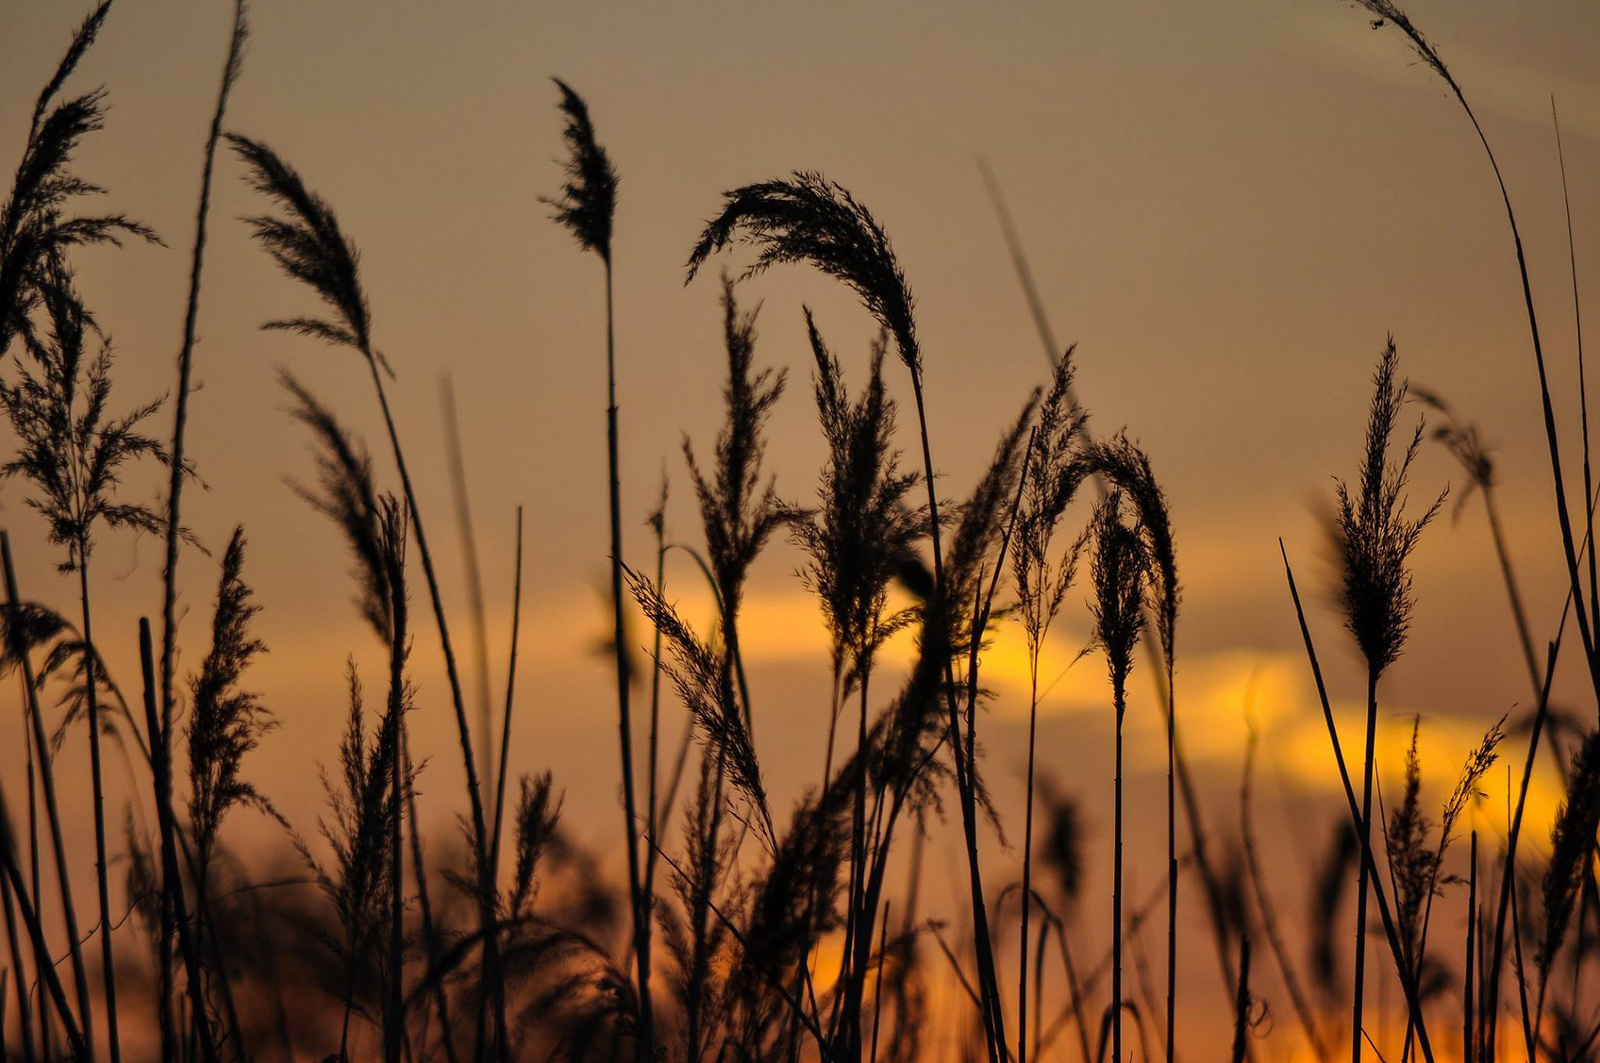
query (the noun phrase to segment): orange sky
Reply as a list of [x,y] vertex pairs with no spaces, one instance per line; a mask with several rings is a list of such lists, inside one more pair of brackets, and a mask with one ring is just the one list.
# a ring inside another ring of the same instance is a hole
[[[1124,426],[1147,447],[1171,499],[1186,593],[1180,629],[1180,711],[1211,819],[1233,825],[1250,676],[1262,740],[1261,827],[1285,859],[1280,904],[1299,913],[1307,818],[1318,848],[1336,810],[1326,746],[1275,551],[1283,535],[1305,585],[1327,580],[1312,506],[1356,467],[1372,365],[1391,330],[1411,379],[1443,392],[1497,444],[1507,529],[1539,641],[1551,636],[1564,588],[1525,320],[1498,193],[1465,118],[1400,42],[1339,2],[1079,5],[873,2],[835,11],[780,4],[429,4],[341,5],[261,2],[229,126],[273,145],[328,199],[359,246],[379,344],[400,374],[391,392],[461,640],[468,621],[441,434],[438,381],[449,372],[457,393],[489,606],[494,688],[504,682],[514,506],[527,506],[528,562],[515,769],[555,768],[569,818],[612,864],[620,862],[612,696],[595,645],[605,624],[603,324],[599,266],[546,218],[562,151],[552,74],[581,91],[623,177],[615,240],[626,557],[647,559],[647,515],[664,465],[673,486],[672,534],[699,540],[678,444],[685,433],[705,448],[717,429],[723,360],[714,280],[682,285],[682,261],[723,189],[797,168],[819,168],[867,202],[891,233],[918,301],[934,452],[947,498],[964,492],[1024,396],[1048,371],[974,162],[985,154],[1003,182],[1058,336],[1080,342],[1078,390],[1101,433]],[[274,373],[287,366],[372,441],[393,481],[365,371],[351,355],[256,327],[309,308],[233,220],[257,209],[230,157],[219,162],[189,445],[208,490],[187,495],[186,522],[213,549],[242,521],[269,654],[250,677],[281,723],[253,762],[258,785],[308,834],[321,800],[315,765],[334,756],[346,653],[380,667],[354,609],[339,540],[284,484],[310,473],[303,432],[286,417]],[[75,83],[109,87],[108,127],[84,145],[78,172],[111,188],[106,204],[150,222],[172,245],[82,255],[82,288],[120,348],[118,391],[124,404],[172,389],[202,144],[232,5],[155,0],[118,5]],[[1548,96],[1558,97],[1589,318],[1600,240],[1600,11],[1550,0],[1509,5],[1431,1],[1413,9],[1478,107],[1519,210],[1565,425],[1577,424],[1566,246]],[[1441,801],[1468,746],[1529,694],[1477,499],[1427,532],[1417,558],[1415,635],[1383,690],[1391,774],[1412,713],[1424,715],[1425,768]],[[760,752],[781,805],[821,771],[829,674],[816,610],[793,575],[800,557],[780,544],[756,565],[746,641]],[[860,382],[872,325],[837,287],[793,267],[746,284],[742,296],[763,302],[757,363],[790,367],[792,388],[773,416],[769,463],[784,497],[809,502],[823,451],[810,400],[802,300]],[[1097,659],[1070,671],[1041,711],[1042,769],[1089,802],[1093,841],[1109,847],[1109,718]],[[0,160],[16,156],[31,101],[87,3],[7,0],[0,32]],[[159,612],[159,544],[115,536],[95,556],[102,649],[131,690],[137,674],[135,618]],[[430,829],[451,830],[460,776],[431,621],[418,634],[416,743],[433,755],[422,783]],[[1002,641],[988,667],[1000,699],[984,724],[991,780],[1006,816],[1018,818],[1027,711],[1019,646]],[[1130,728],[1134,882],[1160,874],[1160,730],[1146,686],[1136,685]],[[16,482],[0,489],[26,595],[76,606]],[[214,588],[215,562],[191,551],[184,560],[185,658],[192,666]],[[1335,695],[1359,715],[1356,658],[1330,611],[1314,615]],[[1417,496],[1462,479],[1446,453],[1429,447],[1415,470]],[[1064,665],[1080,648],[1087,617],[1076,592],[1051,652]],[[258,853],[284,848],[279,835],[240,812],[231,838]],[[1194,986],[1217,994],[1196,908]],[[691,618],[706,614],[688,568],[671,573]],[[14,792],[21,752],[4,730],[0,771]],[[987,838],[998,881],[1021,859]],[[941,849],[929,904],[948,908]],[[154,498],[155,478],[134,476],[126,491]],[[1535,799],[1548,816],[1554,780],[1541,777]],[[74,745],[61,755],[69,778],[86,755]],[[70,808],[86,833],[87,801]]]

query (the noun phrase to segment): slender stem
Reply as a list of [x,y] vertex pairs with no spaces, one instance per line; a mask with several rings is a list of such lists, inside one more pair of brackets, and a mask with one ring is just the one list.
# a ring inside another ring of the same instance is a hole
[[[1356,935],[1354,969],[1352,1044],[1353,1063],[1360,1063],[1362,1048],[1367,911],[1368,899],[1368,869],[1364,860],[1358,870]],[[1376,755],[1375,736],[1377,713],[1376,689],[1378,676],[1376,669],[1369,666],[1361,815],[1359,824],[1360,842],[1363,848],[1370,848],[1372,785]]]
[[485,775],[492,777],[495,773],[491,718],[487,623],[482,577],[466,480],[466,474],[453,382],[448,374],[441,379],[441,402],[450,468],[450,480],[466,571],[466,583],[469,596],[478,700],[480,737],[479,754]]
[[121,1061],[112,924],[110,914],[102,764],[100,745],[100,713],[97,694],[96,657],[92,634],[89,589],[88,543],[86,537],[80,536],[76,545],[83,638],[83,663],[91,764],[97,883],[103,980],[110,1063]]
[[624,629],[624,604],[620,490],[618,409],[616,399],[614,300],[612,267],[608,255],[605,259],[605,285],[607,366],[607,423],[611,582],[613,613],[613,636],[619,715],[619,740],[624,802],[630,904],[632,915],[639,1014],[639,1027],[636,1038],[636,1055],[640,1063],[648,1063],[654,1056],[650,993],[650,942],[645,926],[651,914],[644,909],[638,851],[630,705],[630,680]]
[[[659,766],[659,735],[662,668],[661,663],[662,633],[659,625],[653,625],[652,668],[647,777],[647,818],[648,838],[653,842],[658,838],[664,812],[658,802]],[[667,482],[664,473],[656,545],[656,586],[658,593],[665,594],[665,514],[667,494]],[[654,912],[654,879],[657,862],[655,847],[651,844],[646,848],[642,891],[647,911]],[[647,937],[653,933],[653,922],[647,921],[645,931]]]
[[[504,830],[504,807],[508,773],[511,727],[513,713],[517,659],[520,636],[520,616],[522,592],[523,545],[523,510],[520,505],[517,510],[513,617],[496,791],[490,877],[494,889],[499,890],[499,862]],[[506,998],[503,981],[497,980],[494,989],[497,1036],[503,1040],[507,1032]]]
[[1512,936],[1519,995],[1520,1012],[1528,1061],[1532,1063],[1536,1060],[1536,1030],[1530,1016],[1527,993],[1527,982],[1523,960],[1520,910],[1515,899],[1516,889],[1513,865],[1508,865],[1508,871],[1511,876]]
[[878,1049],[879,1033],[882,1023],[881,999],[883,980],[883,971],[886,949],[886,941],[890,909],[890,901],[885,901],[880,932],[877,975],[874,986],[873,1017],[873,1027],[869,1063],[876,1063]]
[[407,788],[404,752],[407,742],[405,722],[405,668],[407,648],[407,612],[401,559],[391,557],[390,586],[391,590],[390,681],[386,726],[389,730],[392,809],[388,825],[390,866],[390,909],[388,955],[388,998],[384,1013],[384,1043],[386,1063],[400,1063],[404,1013],[404,931],[402,822]]
[[[1503,959],[1504,933],[1514,886],[1516,856],[1528,791],[1539,742],[1548,714],[1548,701],[1568,609],[1564,609],[1556,640],[1549,645],[1544,681],[1530,730],[1529,745],[1517,801],[1508,832],[1489,972],[1489,985],[1484,1003],[1485,1017],[1489,1025],[1488,1057],[1492,1059],[1494,1050],[1494,1031],[1498,1020],[1500,971]],[[1570,594],[1566,602],[1570,609],[1571,601]]]
[[[246,0],[235,0],[230,45],[204,150],[202,176],[178,366],[165,522],[160,677],[161,707],[159,737],[162,747],[156,781],[157,801],[171,807],[171,736],[175,703],[174,682],[177,628],[177,577],[182,534],[180,521],[182,490],[186,476],[185,443],[193,361],[216,149],[221,136],[227,103],[241,66],[246,30]],[[167,1018],[173,980],[172,962],[173,916],[171,899],[174,889],[181,890],[181,883],[166,883],[161,897],[159,955],[163,1052],[171,1053],[175,1048]],[[152,729],[151,746],[158,738]]]
[[[1587,403],[1587,389],[1579,286],[1570,203],[1559,123],[1553,95],[1551,104],[1562,186],[1569,255],[1569,264],[1572,288],[1580,406],[1580,420],[1583,453],[1582,460],[1585,498],[1593,497],[1594,491],[1591,461],[1591,449]],[[1593,624],[1600,630],[1600,571],[1594,550],[1590,550],[1588,560],[1590,603]],[[1587,539],[1593,541],[1594,516],[1591,508],[1586,514],[1585,526]]]
[[1167,815],[1168,911],[1166,1024],[1165,1055],[1166,1063],[1174,1063],[1176,1035],[1177,917],[1179,869],[1176,846],[1175,785],[1175,769],[1176,753],[1174,660],[1170,652],[1166,654],[1167,711],[1166,716],[1167,766]]
[[1123,676],[1114,677],[1115,742],[1114,765],[1114,833],[1113,897],[1111,927],[1113,938],[1111,1009],[1113,1061],[1123,1061],[1122,920],[1123,852],[1123,728],[1125,710],[1125,696]]
[[1240,947],[1239,979],[1236,998],[1235,1025],[1232,1057],[1233,1063],[1242,1063],[1246,1056],[1251,1000],[1249,985],[1250,951],[1250,939],[1248,935],[1241,935]]
[[1468,914],[1465,953],[1463,995],[1463,1063],[1474,1063],[1474,1032],[1473,1021],[1474,1003],[1473,990],[1475,930],[1477,923],[1478,838],[1475,829],[1470,836],[1470,848]]
[[520,638],[520,621],[523,557],[523,508],[518,505],[516,519],[516,540],[513,615],[505,702],[503,715],[494,818],[494,828],[491,852],[491,879],[498,883],[499,860],[503,838],[504,824],[503,820],[508,773],[508,756],[513,712],[517,658]]
[[[1028,1014],[1028,953],[1031,906],[1032,851],[1035,784],[1035,761],[1038,701],[1038,650],[1036,645],[1030,648],[1030,709],[1025,794],[1025,812],[1021,895],[1021,918],[1019,938],[1019,992],[1017,1044],[1017,1063],[1027,1063],[1026,1045]],[[1043,950],[1041,945],[1039,952],[1041,960]]]

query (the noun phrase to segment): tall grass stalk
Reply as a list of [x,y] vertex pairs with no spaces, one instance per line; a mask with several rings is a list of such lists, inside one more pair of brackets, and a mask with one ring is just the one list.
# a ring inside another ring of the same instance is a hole
[[[1587,383],[1584,353],[1581,302],[1570,198],[1560,128],[1555,99],[1552,94],[1551,107],[1561,181],[1569,256],[1569,270],[1573,295],[1574,337],[1576,348],[1582,448],[1582,462],[1585,500],[1592,499],[1595,492],[1591,460],[1591,445],[1587,401]],[[1588,553],[1589,590],[1593,624],[1600,638],[1600,562],[1592,546],[1594,539],[1594,510],[1590,505],[1585,511],[1585,540],[1590,546]]]
[[1140,531],[1124,522],[1122,491],[1113,490],[1098,504],[1091,521],[1094,642],[1106,654],[1114,713],[1114,810],[1111,997],[1112,1059],[1123,1060],[1123,1053],[1123,800],[1123,753],[1127,679],[1133,666],[1133,656],[1141,630],[1150,561]]
[[[513,713],[515,702],[515,687],[520,634],[523,564],[523,508],[518,505],[516,515],[516,542],[513,593],[513,612],[497,780],[493,838],[490,862],[490,878],[498,890],[500,854],[504,825],[505,798]],[[497,1010],[496,1029],[502,1031],[506,1029],[505,998],[503,992],[496,996],[494,1003]]]
[[[1397,377],[1398,353],[1390,336],[1376,370],[1358,486],[1354,494],[1344,481],[1337,484],[1335,529],[1342,562],[1342,603],[1346,627],[1355,639],[1366,664],[1366,721],[1360,830],[1363,845],[1370,845],[1379,679],[1400,655],[1407,637],[1412,606],[1412,582],[1407,562],[1422,532],[1444,502],[1444,493],[1415,519],[1404,514],[1409,470],[1419,449],[1425,428],[1420,421],[1397,462],[1389,459],[1388,450],[1407,391],[1407,383]],[[1352,1040],[1352,1057],[1358,1063],[1362,1053],[1368,877],[1364,862],[1358,873]]]
[[[170,452],[172,456],[165,509],[160,690],[161,705],[160,730],[149,735],[152,747],[160,744],[163,754],[155,760],[162,766],[155,779],[157,804],[172,805],[172,732],[175,697],[173,688],[177,632],[177,578],[181,539],[181,498],[185,479],[186,431],[194,349],[196,344],[199,306],[215,158],[229,97],[241,71],[248,31],[246,0],[235,0],[230,43],[204,151],[188,288],[179,353]],[[167,1014],[172,982],[173,894],[182,884],[167,883],[162,891],[158,956],[163,1015]]]
[[557,222],[571,231],[583,249],[595,252],[603,264],[606,330],[608,488],[613,636],[619,718],[619,743],[623,786],[630,903],[640,1013],[635,1052],[641,1063],[647,1063],[654,1051],[650,973],[650,912],[645,908],[639,859],[630,702],[630,674],[624,630],[624,562],[622,549],[618,410],[616,398],[615,341],[612,244],[618,177],[607,151],[597,142],[585,101],[563,81],[555,79],[562,94],[561,107],[568,121],[563,134],[571,153],[566,166],[567,179],[559,199],[551,201]]

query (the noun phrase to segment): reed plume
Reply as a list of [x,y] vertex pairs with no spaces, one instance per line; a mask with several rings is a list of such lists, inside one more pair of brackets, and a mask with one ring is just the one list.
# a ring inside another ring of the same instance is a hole
[[779,499],[771,479],[762,485],[763,427],[786,385],[786,372],[754,371],[755,321],[760,308],[741,314],[731,278],[724,275],[722,302],[728,377],[724,388],[725,422],[716,442],[714,467],[709,478],[697,461],[691,442],[685,437],[682,447],[700,510],[712,578],[716,588],[725,668],[736,673],[746,730],[752,727],[750,699],[739,648],[738,614],[750,568],[773,534],[794,515]]
[[[277,724],[257,695],[240,687],[244,671],[266,647],[249,630],[259,609],[242,577],[245,542],[242,528],[235,529],[224,556],[212,627],[212,647],[190,684],[191,711],[187,730],[190,792],[188,806],[194,847],[193,871],[198,902],[195,936],[212,942],[219,957],[216,977],[231,1017],[233,1013],[227,970],[222,967],[217,925],[211,914],[212,876],[220,829],[227,814],[238,806],[250,806],[283,824],[271,801],[242,775],[243,760]],[[156,907],[159,962],[165,964],[171,895],[163,884]],[[152,766],[163,763],[165,750],[158,750]],[[239,1038],[237,1022],[232,1023],[233,1036]]]
[[[22,154],[10,193],[0,210],[0,355],[19,337],[31,348],[37,341],[32,315],[49,291],[59,289],[67,256],[73,248],[103,244],[119,246],[124,238],[160,242],[151,228],[122,214],[68,216],[68,206],[84,197],[103,193],[104,189],[73,174],[69,167],[84,137],[103,128],[105,91],[95,90],[58,103],[57,97],[97,37],[111,8],[111,0],[104,0],[81,22],[52,76],[35,102]],[[56,294],[77,300],[75,294],[56,290]]]
[[[934,571],[933,600],[956,595],[956,589],[946,586],[940,520],[922,383],[922,356],[915,329],[914,300],[885,230],[868,209],[844,187],[813,172],[800,171],[782,179],[748,185],[724,194],[723,211],[706,225],[687,262],[687,279],[691,281],[708,257],[740,237],[761,249],[746,276],[780,263],[805,262],[846,285],[894,339],[897,353],[910,374],[919,421]],[[978,952],[987,1048],[991,1063],[998,1063],[1006,1051],[981,875],[977,855],[977,788],[969,782],[954,724],[958,714],[953,665],[947,662],[947,697],[952,723],[952,746],[968,854],[969,878]]]
[[240,688],[243,673],[266,648],[249,630],[260,608],[242,577],[246,542],[242,527],[235,529],[224,556],[212,627],[212,647],[190,685],[191,711],[187,729],[190,783],[189,813],[201,877],[198,887],[205,892],[205,880],[223,820],[235,807],[250,806],[278,819],[270,800],[241,774],[244,759],[277,724],[257,694]]
[[[384,376],[394,376],[389,363],[373,343],[370,307],[359,274],[359,256],[354,243],[343,231],[327,201],[308,189],[300,175],[265,144],[231,133],[227,137],[237,156],[248,166],[250,186],[281,209],[283,216],[259,215],[246,219],[256,240],[287,275],[309,286],[331,314],[327,318],[301,317],[269,321],[263,328],[294,332],[357,352],[367,364],[401,481],[405,517],[415,536],[444,659],[465,775],[470,814],[472,864],[480,876],[475,892],[481,928],[493,926],[494,887],[485,877],[491,865],[488,823],[460,678],[436,572],[417,499],[384,386]],[[492,985],[500,984],[495,935],[484,936],[485,968]],[[497,1041],[504,1042],[503,1030],[496,1028]]]

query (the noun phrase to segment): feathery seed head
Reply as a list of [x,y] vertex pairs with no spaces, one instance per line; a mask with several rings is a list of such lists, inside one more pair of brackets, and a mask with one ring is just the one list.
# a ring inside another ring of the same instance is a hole
[[1421,515],[1413,519],[1405,517],[1407,478],[1423,437],[1424,425],[1420,420],[1398,462],[1389,460],[1388,450],[1407,391],[1406,381],[1397,378],[1398,356],[1391,336],[1376,369],[1359,484],[1354,496],[1345,481],[1337,483],[1335,526],[1343,573],[1343,602],[1346,626],[1355,638],[1373,675],[1379,675],[1398,658],[1406,638],[1413,606],[1412,579],[1407,562],[1423,530],[1437,513],[1448,493],[1446,489]]
[[894,340],[899,356],[914,375],[921,375],[921,358],[914,322],[914,301],[887,235],[871,213],[842,186],[813,172],[795,172],[789,178],[748,185],[725,194],[722,213],[708,223],[688,260],[687,277],[691,281],[706,260],[738,238],[760,247],[758,257],[745,273],[746,278],[779,263],[808,262],[827,275],[848,285]]
[[554,209],[553,218],[574,235],[583,249],[595,251],[608,266],[611,260],[611,242],[619,179],[607,152],[597,141],[586,103],[567,83],[558,78],[554,80],[562,95],[560,107],[567,119],[563,134],[570,153],[565,165],[566,180],[558,198],[541,200]]

